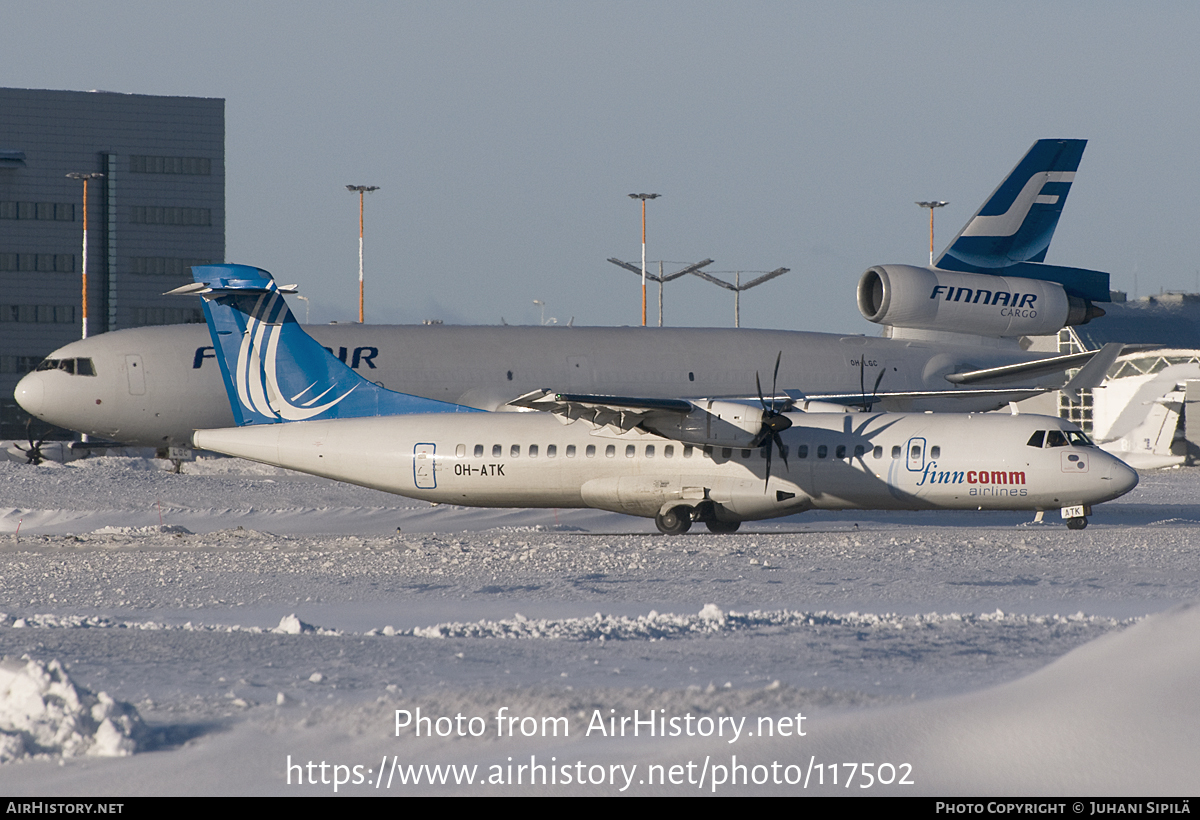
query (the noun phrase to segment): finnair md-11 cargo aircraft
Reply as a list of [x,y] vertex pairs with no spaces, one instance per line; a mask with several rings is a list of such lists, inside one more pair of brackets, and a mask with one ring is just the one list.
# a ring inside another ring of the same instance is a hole
[[[1094,303],[1108,300],[1108,274],[1043,264],[1085,145],[1084,140],[1043,140],[1037,141],[932,267],[874,266],[862,276],[857,299],[864,316],[889,328],[890,338],[803,332],[736,329],[394,326],[336,325],[309,327],[312,336],[343,363],[375,383],[424,397],[486,410],[502,409],[517,397],[549,384],[568,391],[666,397],[746,397],[748,373],[769,366],[774,354],[783,350],[782,383],[806,386],[809,402],[859,405],[890,410],[987,410],[1062,385],[1062,370],[1082,365],[1092,354],[1046,358],[1020,350],[1019,336],[1051,333],[1103,313]],[[41,420],[99,437],[147,447],[187,446],[195,429],[231,426],[234,421],[222,392],[214,350],[205,328],[188,325],[121,330],[74,342],[54,352],[18,384],[15,397],[24,409]]]
[[653,518],[663,534],[682,534],[697,520],[715,532],[734,532],[742,521],[778,517],[815,509],[958,509],[1059,510],[1072,529],[1084,527],[1092,505],[1124,495],[1138,483],[1136,471],[1094,446],[1077,427],[1059,419],[1034,415],[790,412],[759,396],[760,407],[732,401],[631,398],[535,391],[513,403],[519,407],[550,412],[494,413],[390,391],[364,379],[326,351],[298,326],[270,274],[249,266],[219,265],[193,268],[197,283],[176,290],[201,296],[237,428],[196,431],[194,446],[432,502],[495,507],[588,507]]

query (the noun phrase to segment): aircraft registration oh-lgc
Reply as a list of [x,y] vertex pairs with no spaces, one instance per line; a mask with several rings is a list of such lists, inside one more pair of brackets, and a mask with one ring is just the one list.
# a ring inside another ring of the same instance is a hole
[[364,379],[325,350],[297,325],[276,283],[267,272],[249,266],[221,265],[193,268],[197,282],[174,292],[201,296],[237,428],[196,431],[194,446],[431,502],[488,507],[596,508],[654,519],[661,532],[679,535],[701,520],[714,532],[732,532],[744,521],[779,517],[814,509],[924,509],[1059,510],[1072,529],[1085,526],[1091,505],[1118,497],[1137,485],[1137,472],[1091,444],[1086,435],[1065,420],[1033,415],[897,413],[807,413],[788,410],[799,397],[760,399],[757,406],[733,401],[623,398],[535,391],[514,401],[515,408],[548,412],[488,412],[387,390]]
[[[1038,140],[931,268],[887,264],[870,268],[859,282],[858,304],[865,317],[886,327],[889,338],[779,330],[696,328],[498,327],[330,325],[309,327],[311,335],[345,364],[376,383],[427,398],[488,410],[510,408],[509,402],[547,384],[578,393],[606,393],[660,398],[747,397],[747,377],[771,354],[782,350],[781,383],[805,386],[807,408],[853,405],[889,410],[991,410],[1063,384],[1063,369],[1081,367],[1093,353],[1050,357],[1021,350],[1021,336],[1055,333],[1067,324],[1081,324],[1102,313],[1095,303],[1108,300],[1108,274],[1049,265],[1043,262],[1084,149],[1084,140]],[[141,446],[187,446],[195,429],[231,426],[235,422],[223,393],[212,344],[204,327],[185,325],[121,330],[74,342],[54,352],[17,385],[16,400],[36,418],[93,436]],[[1079,378],[1100,379],[1119,349],[1099,354],[1092,374],[1080,374],[1071,387],[1088,387]]]

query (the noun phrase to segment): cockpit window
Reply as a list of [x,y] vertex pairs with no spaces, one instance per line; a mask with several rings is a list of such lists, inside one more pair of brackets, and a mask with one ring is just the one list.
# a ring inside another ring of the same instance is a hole
[[85,357],[78,358],[54,359],[45,359],[34,369],[38,372],[56,370],[61,370],[72,375],[96,376],[92,360]]
[[1066,436],[1062,430],[1049,430],[1047,436],[1046,447],[1060,447],[1068,445],[1068,441]]
[[1045,431],[1035,431],[1027,443],[1027,446],[1038,448],[1042,448],[1045,436]]
[[1067,431],[1067,435],[1072,446],[1094,446],[1094,444],[1086,434],[1080,431]]

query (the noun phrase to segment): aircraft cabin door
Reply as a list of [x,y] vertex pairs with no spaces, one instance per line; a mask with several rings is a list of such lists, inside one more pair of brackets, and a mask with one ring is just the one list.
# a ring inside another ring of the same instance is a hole
[[146,391],[145,386],[145,377],[142,359],[139,354],[126,354],[125,360],[129,394],[139,396],[144,395]]
[[915,437],[910,439],[907,444],[907,469],[910,471],[924,471],[925,463],[926,439]]
[[413,457],[414,483],[417,489],[436,489],[435,457],[436,445],[432,443],[420,443],[415,445]]

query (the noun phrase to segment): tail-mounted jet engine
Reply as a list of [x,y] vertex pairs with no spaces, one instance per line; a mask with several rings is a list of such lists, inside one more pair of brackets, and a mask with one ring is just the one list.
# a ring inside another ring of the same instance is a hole
[[869,268],[860,279],[857,295],[860,312],[870,321],[900,328],[956,332],[997,338],[1052,334],[1064,327],[1084,324],[1106,313],[1090,300],[1069,293],[1063,285],[1055,281],[952,271],[904,265],[883,265]]

